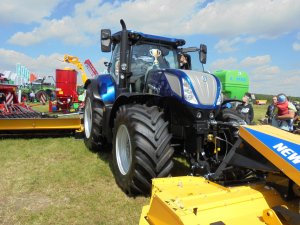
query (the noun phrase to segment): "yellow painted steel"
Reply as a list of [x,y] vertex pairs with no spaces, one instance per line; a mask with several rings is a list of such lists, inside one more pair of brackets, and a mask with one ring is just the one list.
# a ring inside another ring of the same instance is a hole
[[246,128],[260,132],[272,136],[276,137],[280,139],[284,139],[285,140],[299,145],[300,143],[300,136],[283,130],[269,125],[247,125],[245,126],[241,126],[239,130],[240,134],[240,135],[243,139],[248,141],[248,138],[254,135],[244,134],[244,131],[246,131],[245,127]]
[[248,131],[247,129],[255,130],[256,131],[267,134],[274,137],[286,140],[295,144],[300,145],[300,135],[290,133],[272,126],[266,125],[259,125],[257,126],[245,126],[241,127],[239,131],[241,137],[245,140],[251,145],[267,159],[272,163],[291,179],[300,187],[300,180],[299,171],[279,156],[272,150],[266,145]]
[[58,129],[56,130],[67,129],[76,130],[80,132],[81,131],[83,130],[79,116],[78,118],[24,118],[4,119],[0,119],[0,131],[19,130],[53,130]]
[[[152,195],[149,205],[143,208],[139,225],[165,225],[169,224],[176,225],[206,225],[221,222],[218,224],[242,225],[253,225],[266,224],[263,218],[265,210],[269,210],[270,208],[284,203],[280,196],[274,189],[261,185],[244,186],[227,188],[206,180],[200,177],[176,177],[172,178],[159,178],[153,180]],[[272,224],[282,224],[279,220],[274,217],[268,217],[269,221],[277,221]]]
[[[293,211],[299,211],[299,203],[283,201],[278,192],[262,183],[236,187],[224,187],[200,177],[176,177],[172,178],[162,178],[154,179],[152,183],[152,194],[149,205],[143,207],[139,225],[165,225],[169,224],[176,225],[204,225],[208,224],[253,225],[265,224],[276,225],[282,225],[282,223],[271,207],[288,204],[288,208]],[[288,163],[256,136],[255,132],[284,140],[300,146],[300,140],[299,135],[295,135],[271,126],[265,125],[263,126],[244,126],[240,128],[240,137],[246,141],[278,168],[289,178],[295,181],[296,184],[300,185],[300,177],[299,171]],[[282,176],[271,176],[270,179],[279,178],[279,182]]]
[[70,63],[74,65],[80,70],[81,74],[81,76],[83,84],[85,84],[85,82],[86,82],[88,78],[87,79],[87,75],[82,64],[79,60],[78,57],[69,55],[67,54],[65,54],[64,57],[64,62]]
[[263,219],[266,224],[278,225],[282,225],[282,224],[276,213],[271,209],[266,209],[268,210],[264,210],[263,215]]

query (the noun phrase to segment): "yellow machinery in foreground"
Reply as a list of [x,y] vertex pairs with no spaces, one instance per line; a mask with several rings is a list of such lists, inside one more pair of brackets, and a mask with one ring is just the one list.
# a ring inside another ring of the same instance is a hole
[[[190,177],[158,178],[153,180],[152,187],[152,194],[149,205],[143,207],[142,213],[139,225],[177,225],[181,224],[190,225],[220,225],[224,224],[237,225],[251,225],[262,224],[279,225],[283,224],[296,225],[300,224],[299,206],[300,166],[300,136],[283,131],[267,125],[262,126],[242,126],[240,129],[240,137],[230,150],[217,170],[212,174],[205,178],[201,177]],[[225,186],[218,184],[222,175],[223,171],[232,166],[248,168],[251,170],[260,170],[264,172],[263,178],[259,181],[251,182],[233,186]]]
[[80,137],[83,131],[83,127],[82,126],[80,117],[72,118],[39,118],[14,118],[0,119],[0,136],[8,136],[31,135],[37,136],[43,135],[47,135],[54,136],[68,134],[75,134],[75,137]]

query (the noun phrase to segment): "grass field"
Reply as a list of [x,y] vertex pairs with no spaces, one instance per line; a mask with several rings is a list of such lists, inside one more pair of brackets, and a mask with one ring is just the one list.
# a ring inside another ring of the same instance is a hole
[[[140,197],[134,198],[129,198],[119,189],[115,183],[110,166],[111,156],[109,152],[98,154],[90,152],[86,149],[82,140],[76,140],[72,137],[63,137],[65,138],[0,139],[0,224],[6,225],[15,224],[94,224],[104,225],[105,224],[138,224],[140,214],[143,205],[148,204],[149,198]],[[265,115],[266,106],[254,106],[255,116],[255,121]]]

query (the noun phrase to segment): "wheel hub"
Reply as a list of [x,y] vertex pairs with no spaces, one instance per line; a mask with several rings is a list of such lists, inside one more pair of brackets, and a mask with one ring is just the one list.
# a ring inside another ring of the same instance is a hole
[[129,171],[132,161],[132,153],[131,142],[128,130],[126,126],[125,125],[121,125],[118,129],[116,136],[116,158],[118,166],[119,169],[122,175],[126,175]]
[[91,102],[89,98],[88,97],[85,104],[84,121],[84,126],[85,134],[86,138],[89,138],[91,134],[92,124],[92,111]]

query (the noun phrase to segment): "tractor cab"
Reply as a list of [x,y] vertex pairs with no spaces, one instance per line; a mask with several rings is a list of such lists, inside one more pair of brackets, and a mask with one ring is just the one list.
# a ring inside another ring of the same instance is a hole
[[[200,48],[179,48],[185,44],[185,40],[181,39],[161,37],[128,30],[118,32],[112,35],[110,30],[106,29],[101,30],[101,48],[103,52],[112,52],[111,63],[106,63],[109,73],[113,76],[115,81],[118,85],[120,84],[119,80],[123,81],[124,88],[127,88],[129,92],[145,92],[145,84],[147,80],[149,72],[155,70],[178,69],[182,68],[181,58],[185,57],[187,61],[187,66],[183,69],[192,69],[192,61],[189,52],[198,52],[201,63],[206,63],[206,46],[202,44]],[[127,33],[125,42],[122,38],[122,34],[123,32]],[[121,64],[121,55],[123,55],[123,61]],[[121,50],[122,42],[125,46]],[[121,53],[121,51],[125,51],[127,53]],[[205,51],[202,50],[205,46]]]

